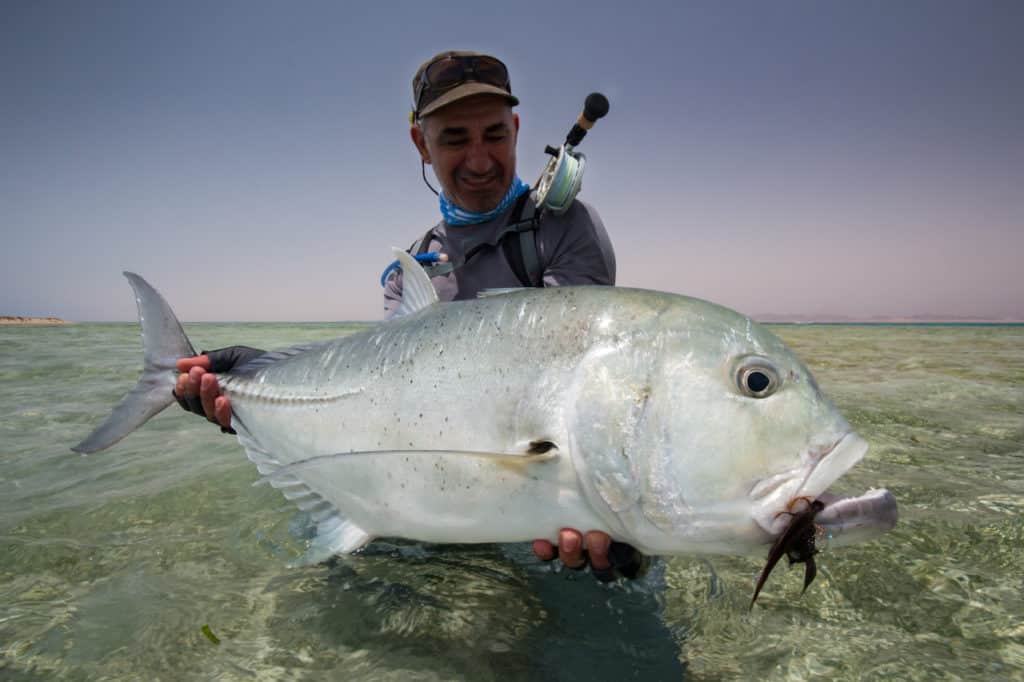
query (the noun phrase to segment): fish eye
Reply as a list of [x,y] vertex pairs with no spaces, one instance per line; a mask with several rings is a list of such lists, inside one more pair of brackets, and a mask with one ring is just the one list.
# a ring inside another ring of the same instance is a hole
[[778,372],[772,367],[762,362],[746,362],[737,371],[737,384],[742,394],[755,398],[763,398],[772,394],[778,389],[780,382]]

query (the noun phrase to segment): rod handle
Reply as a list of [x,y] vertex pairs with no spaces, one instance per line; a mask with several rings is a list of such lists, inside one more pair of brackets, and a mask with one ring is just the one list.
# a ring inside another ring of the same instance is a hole
[[583,111],[579,116],[566,138],[566,144],[570,146],[577,146],[586,134],[593,126],[597,120],[607,115],[610,106],[607,97],[600,93],[594,92],[587,96]]

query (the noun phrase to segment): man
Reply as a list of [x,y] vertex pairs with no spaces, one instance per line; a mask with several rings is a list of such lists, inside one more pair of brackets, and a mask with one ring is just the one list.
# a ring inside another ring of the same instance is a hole
[[[441,53],[421,66],[413,79],[414,106],[410,136],[424,164],[430,164],[443,189],[439,196],[442,219],[410,251],[444,253],[448,265],[430,273],[441,301],[475,298],[481,289],[529,286],[553,286],[575,284],[615,284],[615,256],[599,216],[590,206],[576,200],[564,214],[543,213],[534,225],[527,215],[538,217],[527,186],[516,173],[516,145],[520,119],[512,110],[519,100],[512,95],[507,69],[494,57],[466,52]],[[385,309],[390,313],[401,300],[401,273],[394,273],[385,284]],[[521,272],[521,260],[530,260],[535,248],[536,276]],[[528,233],[525,242],[518,233],[522,228]]]
[[[476,52],[442,52],[420,66],[414,77],[410,135],[424,165],[431,165],[442,188],[439,197],[442,220],[411,247],[411,254],[433,253],[441,264],[427,269],[441,301],[475,298],[482,289],[513,287],[594,284],[615,284],[615,255],[595,209],[577,200],[561,215],[536,210],[528,185],[516,175],[516,143],[520,124],[506,66],[496,58]],[[181,374],[174,393],[185,408],[205,415],[230,431],[230,405],[210,371],[224,371],[262,351],[235,347],[178,361]],[[584,550],[583,535],[576,529],[562,529],[557,548],[544,539],[533,542],[534,553],[544,561],[559,557],[569,568],[584,568],[588,557],[595,575],[606,581],[614,576],[608,550],[624,574],[635,573],[638,561],[628,546],[612,543],[607,533],[588,531]],[[385,309],[389,314],[399,306],[402,296],[402,272],[395,270],[385,281]]]

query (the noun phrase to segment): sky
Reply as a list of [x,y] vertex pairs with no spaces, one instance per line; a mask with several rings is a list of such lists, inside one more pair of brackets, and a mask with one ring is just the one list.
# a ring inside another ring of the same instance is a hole
[[134,320],[136,308],[122,270],[139,272],[161,291],[183,321],[318,321],[379,319],[383,309],[379,277],[394,246],[406,247],[439,219],[437,199],[424,185],[408,129],[412,75],[422,60],[446,48],[494,53],[508,64],[519,105],[518,173],[532,184],[546,161],[544,146],[561,143],[589,91],[603,91],[612,107],[579,148],[589,158],[580,196],[599,210],[617,252],[618,284],[676,292],[711,300],[750,314],[854,317],[934,315],[1024,319],[1024,3],[1005,1],[550,2],[286,2],[282,1],[148,2],[5,0],[0,12],[0,315],[54,316],[81,321]]

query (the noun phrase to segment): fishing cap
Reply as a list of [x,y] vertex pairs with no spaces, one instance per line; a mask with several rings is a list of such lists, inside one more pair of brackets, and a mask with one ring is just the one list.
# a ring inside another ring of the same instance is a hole
[[432,57],[419,67],[412,81],[413,95],[413,109],[410,117],[412,121],[426,117],[443,107],[461,99],[477,94],[492,94],[504,97],[512,107],[520,102],[511,93],[510,79],[505,64],[493,56],[471,51],[444,51]]

